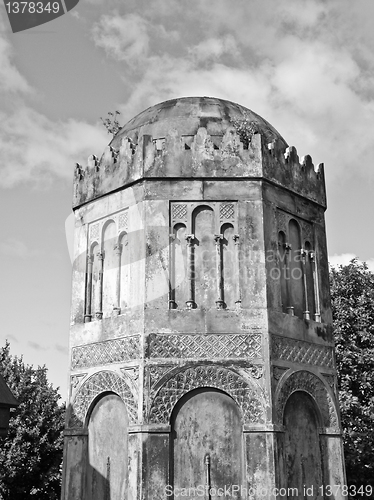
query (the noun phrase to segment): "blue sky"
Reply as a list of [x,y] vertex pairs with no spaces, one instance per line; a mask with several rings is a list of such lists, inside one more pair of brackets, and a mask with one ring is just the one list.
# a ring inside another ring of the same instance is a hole
[[248,107],[268,120],[290,144],[296,147],[300,156],[310,154],[315,164],[324,162],[328,196],[327,231],[330,262],[345,263],[356,255],[374,268],[373,194],[374,188],[374,29],[374,2],[370,0],[236,0],[196,1],[160,0],[148,1],[80,0],[79,4],[67,14],[47,24],[16,34],[12,34],[4,8],[0,9],[0,189],[1,229],[0,252],[1,280],[1,345],[9,338],[13,354],[23,354],[25,363],[47,365],[51,382],[61,387],[62,396],[66,397],[71,266],[65,237],[65,221],[71,212],[72,180],[75,161],[84,165],[90,154],[100,155],[110,138],[99,121],[110,111],[119,110],[122,124],[147,107],[169,98],[202,95],[228,99]]

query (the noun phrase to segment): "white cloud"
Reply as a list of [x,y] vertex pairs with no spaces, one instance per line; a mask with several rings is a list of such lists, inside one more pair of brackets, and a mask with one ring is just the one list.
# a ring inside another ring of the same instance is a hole
[[32,250],[28,248],[24,241],[14,238],[8,238],[7,240],[0,242],[0,253],[10,256],[24,259],[32,257],[40,254],[40,250]]
[[[363,261],[354,254],[352,253],[345,253],[343,254],[335,254],[331,256],[329,256],[329,262],[330,266],[335,267],[337,267],[341,265],[344,266],[348,265],[351,261],[351,260],[356,258],[361,262]],[[371,258],[365,261],[370,271],[374,272],[374,258]]]
[[[13,63],[12,58],[13,52],[10,44],[4,36],[0,35],[0,92],[9,92],[13,94],[17,92],[24,92],[28,93],[32,92],[32,89],[25,78],[20,73]],[[0,32],[4,32],[4,20],[2,15],[0,15]]]
[[[354,27],[365,21],[359,6],[350,7],[350,14],[341,12],[341,5],[348,7],[346,0],[326,3],[319,0],[302,0],[301,5],[293,0],[240,2],[240,8],[233,8],[232,2],[218,0],[212,10],[210,2],[203,0],[185,11],[177,2],[169,12],[170,2],[156,2],[150,11],[122,18],[117,14],[110,14],[103,17],[98,26],[96,43],[102,46],[117,59],[138,61],[136,76],[126,68],[123,79],[133,89],[124,106],[120,107],[122,115],[129,119],[147,107],[163,100],[186,95],[210,95],[235,101],[252,109],[273,124],[289,143],[296,146],[300,156],[310,154],[316,164],[324,161],[328,178],[347,178],[352,175],[368,175],[367,158],[374,157],[374,144],[371,137],[374,126],[374,96],[369,96],[373,81],[374,53],[367,50],[366,44],[374,40],[369,28],[367,38],[351,32],[349,20]],[[178,27],[180,39],[169,45],[162,54],[157,50],[159,38],[155,31],[160,32],[163,25],[164,38]],[[374,5],[365,4],[374,16]],[[137,32],[140,39],[136,42],[134,38]],[[185,23],[180,25],[180,15]]]
[[93,26],[92,35],[96,45],[105,49],[108,54],[117,59],[125,61],[129,63],[136,62],[147,55],[149,43],[149,37],[147,32],[148,28],[148,23],[142,18],[135,14],[131,14],[125,17],[115,15],[105,15],[101,17],[100,21]]
[[227,35],[221,38],[210,38],[205,40],[189,49],[190,54],[200,62],[210,60],[219,60],[223,55],[227,55],[232,56],[234,60],[240,58],[240,51],[237,45],[237,41],[235,39],[232,35]]
[[26,181],[42,184],[48,183],[51,175],[71,180],[75,163],[85,161],[90,154],[96,154],[100,156],[106,144],[110,141],[110,137],[101,125],[92,125],[74,120],[56,123],[29,107],[24,106],[8,114],[0,112],[0,146],[2,157],[0,169],[0,185],[4,187],[10,187],[18,183]]

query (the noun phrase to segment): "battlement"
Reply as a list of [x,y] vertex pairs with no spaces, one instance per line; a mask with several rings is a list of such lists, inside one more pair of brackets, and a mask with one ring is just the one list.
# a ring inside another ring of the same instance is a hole
[[187,178],[246,179],[264,179],[296,193],[325,207],[326,203],[324,168],[322,163],[315,167],[309,154],[299,159],[295,146],[288,147],[284,141],[276,137],[269,143],[267,134],[255,130],[244,136],[232,125],[227,127],[223,134],[208,133],[207,127],[199,127],[195,134],[180,134],[176,129],[171,129],[164,136],[154,137],[150,134],[130,133],[121,137],[116,136],[106,148],[100,159],[94,155],[89,156],[86,167],[76,164],[74,180],[74,193],[73,206],[77,207],[99,197],[143,179]]

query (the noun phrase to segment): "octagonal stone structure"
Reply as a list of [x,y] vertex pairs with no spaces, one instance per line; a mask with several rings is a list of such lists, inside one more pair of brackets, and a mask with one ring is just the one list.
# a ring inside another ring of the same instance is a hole
[[[86,167],[75,165],[73,205],[76,220],[70,346],[70,385],[64,449],[63,500],[176,498],[188,492],[191,499],[209,491],[212,499],[229,487],[229,498],[248,499],[265,493],[267,498],[284,498],[282,487],[294,497],[303,498],[313,490],[313,498],[321,498],[324,485],[344,485],[344,467],[337,393],[324,214],[326,199],[323,165],[314,166],[311,157],[299,155],[266,120],[247,108],[231,102],[204,96],[169,100],[145,110],[119,130],[100,158],[90,155]],[[342,498],[338,487],[335,498]]]

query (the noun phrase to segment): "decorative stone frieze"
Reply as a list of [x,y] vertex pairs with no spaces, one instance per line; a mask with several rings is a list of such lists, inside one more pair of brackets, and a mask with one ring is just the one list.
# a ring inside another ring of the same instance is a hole
[[156,334],[151,337],[149,351],[152,358],[242,358],[253,359],[262,357],[262,336],[259,334],[226,334],[188,335],[184,334],[170,335],[158,335]]
[[137,335],[116,339],[102,342],[85,345],[72,348],[72,356],[71,365],[72,369],[77,369],[95,366],[99,366],[127,361],[133,359],[139,358],[140,354],[139,348],[139,336]]
[[281,360],[304,364],[333,368],[334,364],[333,355],[333,348],[329,347],[284,337],[272,335],[272,345],[271,354],[273,360]]

